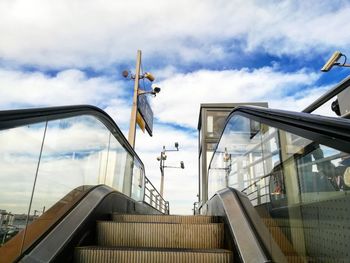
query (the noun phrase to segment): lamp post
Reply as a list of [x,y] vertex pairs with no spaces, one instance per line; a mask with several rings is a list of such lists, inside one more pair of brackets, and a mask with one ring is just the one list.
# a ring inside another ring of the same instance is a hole
[[160,194],[163,198],[164,180],[164,169],[167,168],[184,169],[184,163],[182,160],[180,163],[180,167],[172,166],[167,166],[165,165],[165,161],[167,158],[166,152],[174,152],[179,151],[179,145],[176,141],[174,145],[175,147],[175,149],[173,149],[167,150],[164,145],[159,157],[157,157],[157,159],[160,163],[161,179],[160,190]]
[[135,144],[136,128],[136,123],[138,107],[137,102],[138,104],[138,96],[142,95],[151,94],[155,96],[156,94],[160,92],[160,88],[159,87],[155,87],[152,91],[146,91],[139,89],[139,80],[145,78],[152,82],[156,79],[155,78],[151,73],[147,72],[141,75],[140,73],[141,63],[141,50],[138,50],[137,52],[136,67],[135,74],[129,74],[129,71],[125,70],[122,72],[123,77],[127,78],[134,79],[134,87],[133,100],[131,112],[129,132],[128,136],[128,140],[131,146],[134,148]]
[[136,67],[134,83],[134,89],[133,102],[131,111],[130,124],[129,131],[128,140],[133,149],[134,148],[135,142],[136,127],[137,107],[137,102],[139,83],[140,72],[141,60],[141,50],[138,50],[137,53]]

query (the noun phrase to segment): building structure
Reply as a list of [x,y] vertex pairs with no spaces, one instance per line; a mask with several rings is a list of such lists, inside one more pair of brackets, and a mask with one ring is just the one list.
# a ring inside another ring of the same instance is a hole
[[198,202],[205,203],[208,199],[208,177],[207,173],[212,156],[220,139],[227,117],[233,109],[239,106],[246,105],[250,105],[264,107],[268,107],[268,102],[248,102],[246,103],[208,103],[200,105],[200,109],[198,125],[198,143],[199,163],[198,161],[199,169],[199,185]]

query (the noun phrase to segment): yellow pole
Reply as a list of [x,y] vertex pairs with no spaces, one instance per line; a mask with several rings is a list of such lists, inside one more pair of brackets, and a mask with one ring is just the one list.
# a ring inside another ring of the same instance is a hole
[[137,52],[136,69],[135,73],[134,90],[133,101],[131,113],[130,122],[130,126],[129,131],[128,140],[131,146],[134,148],[135,144],[136,128],[137,108],[137,103],[139,84],[140,71],[141,59],[141,50],[138,50]]

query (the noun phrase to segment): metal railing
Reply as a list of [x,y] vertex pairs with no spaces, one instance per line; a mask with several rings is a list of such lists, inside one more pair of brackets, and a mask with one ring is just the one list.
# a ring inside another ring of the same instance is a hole
[[201,202],[197,201],[198,202],[194,202],[193,205],[193,210],[192,208],[193,212],[193,215],[199,215],[200,213],[199,209],[200,211]]
[[165,200],[154,186],[146,176],[145,178],[145,188],[143,201],[161,212],[165,214],[169,214],[169,202]]

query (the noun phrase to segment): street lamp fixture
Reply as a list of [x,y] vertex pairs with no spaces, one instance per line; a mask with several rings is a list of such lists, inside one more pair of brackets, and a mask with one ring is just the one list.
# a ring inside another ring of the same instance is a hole
[[160,163],[161,179],[160,191],[160,195],[163,197],[164,179],[164,169],[167,168],[184,169],[185,167],[183,160],[182,162],[181,160],[180,165],[179,167],[175,166],[167,166],[165,165],[165,161],[167,158],[166,152],[174,152],[179,151],[179,146],[178,142],[175,142],[174,147],[176,148],[174,149],[167,150],[164,145],[163,148],[162,152],[161,150],[160,156],[157,157],[157,161],[161,162]]
[[[350,64],[346,64],[347,56],[338,51],[335,51],[329,59],[324,65],[321,70],[323,72],[327,72],[334,66],[346,67],[350,67]],[[344,59],[344,61],[342,63],[338,62],[338,61],[342,56]]]

